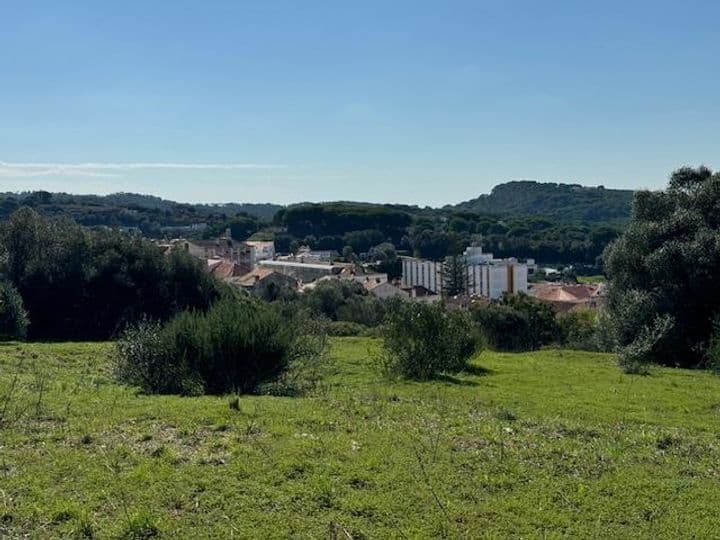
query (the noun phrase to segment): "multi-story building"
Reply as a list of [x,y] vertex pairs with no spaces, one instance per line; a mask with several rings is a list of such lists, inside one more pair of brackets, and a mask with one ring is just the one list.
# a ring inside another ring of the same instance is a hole
[[[527,293],[528,287],[528,266],[514,258],[504,259],[495,259],[491,253],[483,253],[481,247],[468,247],[458,261],[462,266],[463,287],[469,296],[481,296],[493,299],[500,298],[505,291],[511,293],[522,292]],[[444,294],[447,286],[447,281],[445,277],[448,263],[424,260],[404,256],[402,260],[402,286],[406,288],[421,286],[437,294]]]
[[266,260],[270,260],[274,259],[275,255],[275,246],[273,241],[245,241],[245,245],[246,244],[252,247],[255,251],[255,261]]
[[194,256],[205,260],[210,259],[222,259],[245,265],[251,269],[255,267],[256,261],[255,248],[243,242],[236,242],[228,238],[222,238],[215,240],[192,240],[183,242],[184,249]]
[[430,291],[436,294],[441,294],[442,286],[443,263],[439,262],[407,257],[402,257],[402,286],[406,288],[421,286]]
[[285,260],[264,260],[259,262],[260,268],[269,268],[284,275],[293,277],[298,280],[304,283],[308,283],[325,276],[336,276],[342,272],[344,266],[340,265],[317,263],[309,263]]

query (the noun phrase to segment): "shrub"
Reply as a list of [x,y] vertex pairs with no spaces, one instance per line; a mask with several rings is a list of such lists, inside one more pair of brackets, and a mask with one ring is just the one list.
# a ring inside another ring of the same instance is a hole
[[358,294],[350,297],[337,309],[336,314],[337,320],[360,324],[369,327],[377,326],[383,321],[385,309],[384,302],[371,295],[362,295]]
[[312,290],[302,293],[300,305],[305,307],[315,315],[325,317],[332,321],[343,321],[356,323],[368,326],[376,326],[381,323],[384,317],[384,302],[369,294],[360,282],[342,279],[321,280]]
[[364,325],[357,323],[345,321],[332,321],[327,325],[328,335],[338,337],[361,336],[367,336],[371,335],[371,329]]
[[486,345],[494,350],[507,351],[522,351],[531,349],[529,323],[526,315],[506,305],[492,303],[487,305],[473,308],[473,316],[478,325]]
[[117,344],[116,374],[122,381],[139,386],[142,390],[151,393],[177,393],[187,395],[206,393],[217,394],[235,391],[243,393],[260,391],[262,385],[283,379],[288,391],[299,392],[289,388],[293,383],[307,385],[309,381],[302,378],[301,374],[317,364],[322,357],[326,346],[325,335],[320,327],[308,328],[312,321],[307,317],[298,316],[290,320],[283,318],[275,307],[250,298],[238,299],[226,298],[217,302],[206,312],[183,312],[164,325],[144,322],[127,330]]
[[443,372],[455,373],[464,370],[467,361],[479,348],[479,340],[471,320],[466,312],[449,310],[441,304],[429,305],[405,301],[397,299],[388,303],[386,318],[383,326],[384,350],[382,357],[386,370],[392,374],[414,379],[428,379]]
[[559,328],[560,342],[564,347],[581,350],[588,350],[593,351],[600,350],[600,346],[598,342],[598,322],[597,313],[588,309],[575,310],[564,313],[558,314],[557,319]]
[[720,316],[715,316],[713,320],[713,330],[705,354],[705,366],[720,376]]
[[332,320],[337,320],[337,311],[352,295],[362,294],[361,285],[352,281],[331,279],[320,281],[309,291],[304,293],[302,297],[303,303],[312,313],[326,317]]
[[27,328],[29,323],[27,313],[24,307],[22,298],[16,288],[11,284],[7,282],[0,282],[0,340],[21,340],[25,338],[27,333]]
[[556,318],[556,313],[553,307],[549,304],[531,297],[526,294],[521,293],[517,294],[505,294],[500,302],[526,315],[528,326],[528,339],[530,346],[533,350],[545,345],[555,342],[559,336],[559,329]]
[[524,294],[511,295],[505,294],[502,299],[486,304],[479,304],[474,306],[472,311],[474,319],[478,325],[487,345],[496,350],[509,351],[522,351],[533,350],[556,341],[559,335],[559,329],[554,309],[548,304],[532,298]]

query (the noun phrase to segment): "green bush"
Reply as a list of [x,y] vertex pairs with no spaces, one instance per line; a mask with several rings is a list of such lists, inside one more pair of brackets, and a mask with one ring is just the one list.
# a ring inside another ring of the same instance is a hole
[[713,320],[713,330],[705,354],[705,366],[720,376],[720,316],[716,315]]
[[128,329],[117,343],[116,372],[120,380],[138,386],[148,393],[177,393],[185,395],[257,392],[270,383],[282,381],[280,386],[265,387],[265,391],[296,393],[301,390],[290,386],[309,383],[301,376],[322,359],[325,348],[325,336],[320,327],[307,328],[312,319],[300,315],[290,320],[284,318],[274,306],[249,298],[238,299],[226,298],[217,302],[206,312],[183,312],[164,325],[146,322]]
[[313,289],[303,293],[300,297],[299,305],[307,309],[316,316],[321,316],[333,321],[343,321],[361,324],[367,326],[378,326],[384,318],[384,302],[369,294],[362,284],[355,281],[343,279],[329,279],[320,281]]
[[396,299],[388,303],[383,329],[384,347],[382,358],[386,370],[391,374],[413,379],[429,379],[443,372],[454,373],[462,371],[466,366],[467,360],[480,349],[480,341],[470,318],[466,312],[458,310],[449,310],[440,303],[429,305]]
[[558,314],[557,319],[560,337],[560,342],[563,347],[580,350],[598,351],[600,348],[598,333],[598,317],[596,312],[588,309],[576,310]]
[[502,299],[486,304],[475,305],[472,309],[473,318],[476,322],[487,345],[495,350],[506,351],[523,351],[534,350],[540,347],[557,341],[559,334],[559,329],[554,310],[550,305],[523,294],[505,295]]
[[528,320],[526,315],[506,305],[493,303],[472,309],[473,317],[477,323],[486,345],[494,350],[505,351],[523,351],[532,349],[532,343],[529,337],[530,333]]
[[27,329],[29,322],[27,313],[24,307],[21,295],[13,285],[7,282],[0,282],[0,340],[21,340],[25,338],[27,333]]
[[374,296],[365,294],[365,295],[358,294],[350,297],[337,309],[336,314],[337,320],[360,324],[369,327],[373,327],[382,323],[385,313],[385,309],[384,302]]
[[374,337],[380,335],[381,329],[374,327],[369,327],[359,323],[344,321],[332,321],[327,324],[327,329],[328,335],[338,337],[360,336],[363,337]]

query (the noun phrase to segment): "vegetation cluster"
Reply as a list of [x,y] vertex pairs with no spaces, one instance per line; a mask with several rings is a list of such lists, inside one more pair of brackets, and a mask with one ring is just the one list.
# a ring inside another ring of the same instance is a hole
[[[87,229],[68,219],[55,219],[43,217],[30,208],[22,208],[0,225],[0,272],[7,283],[4,290],[8,301],[3,304],[3,313],[13,311],[19,336],[26,332],[30,339],[71,340],[107,339],[118,334],[126,325],[144,317],[163,321],[185,309],[206,309],[221,295],[222,287],[206,270],[200,261],[181,251],[174,251],[168,257],[156,246],[145,240],[116,231]],[[11,291],[19,293],[30,324],[22,322],[20,302]]]
[[116,373],[120,380],[139,387],[147,393],[172,393],[184,395],[243,393],[270,393],[297,394],[308,390],[313,384],[325,352],[325,334],[299,313],[291,318],[283,317],[276,307],[255,299],[225,297],[205,312],[187,311],[176,316],[165,324],[143,322],[129,328],[117,343]]

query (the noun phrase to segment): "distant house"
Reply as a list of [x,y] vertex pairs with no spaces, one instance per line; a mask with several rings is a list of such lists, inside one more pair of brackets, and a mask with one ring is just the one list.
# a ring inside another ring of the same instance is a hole
[[409,298],[409,293],[396,286],[388,281],[368,280],[363,283],[364,288],[377,298],[384,299],[395,297]]
[[280,288],[298,289],[298,281],[291,276],[286,275],[271,268],[258,267],[253,270],[241,276],[230,279],[230,283],[250,291],[256,291],[266,287],[274,286]]
[[222,259],[208,259],[207,262],[208,269],[217,279],[226,280],[230,278],[238,277],[246,274],[253,269],[247,264],[239,263],[233,261]]
[[255,249],[243,242],[236,242],[228,238],[222,238],[214,240],[189,240],[183,241],[183,248],[192,255],[201,259],[226,259],[237,263],[246,265],[252,268],[256,265]]
[[537,299],[550,303],[555,307],[557,311],[563,312],[572,310],[578,308],[596,308],[601,301],[604,290],[603,284],[575,284],[553,283],[546,282],[534,284],[527,294]]
[[259,262],[259,267],[264,268],[268,268],[306,283],[310,282],[325,276],[340,274],[345,266],[322,263],[308,263],[291,260],[264,260]]
[[359,273],[353,270],[348,272],[344,270],[341,277],[355,281],[362,284],[365,284],[370,282],[381,283],[389,281],[387,273],[378,273],[374,272],[368,273]]
[[255,250],[255,261],[266,260],[272,260],[275,256],[275,246],[273,241],[247,241],[244,243],[251,247]]
[[338,256],[338,252],[334,250],[312,250],[307,246],[301,246],[295,256],[295,260],[301,260],[310,262],[317,261],[329,262]]
[[441,296],[421,285],[415,285],[408,287],[401,287],[402,290],[405,291],[411,300],[426,303],[432,303],[441,301]]

